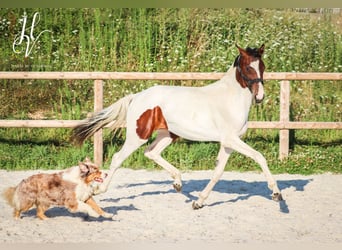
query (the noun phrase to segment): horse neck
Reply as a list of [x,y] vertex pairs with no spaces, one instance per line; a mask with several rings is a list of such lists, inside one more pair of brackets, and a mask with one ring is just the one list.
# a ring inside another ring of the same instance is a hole
[[244,97],[243,99],[247,101],[247,103],[252,103],[252,95],[249,89],[241,87],[240,83],[237,81],[236,76],[236,72],[237,68],[233,66],[231,66],[226,73],[222,79],[221,79],[223,83],[227,85],[230,90],[240,97]]
[[252,95],[249,89],[247,88],[242,88],[238,81],[236,79],[236,67],[231,66],[224,76],[218,83],[218,84],[222,84],[226,89],[226,93],[230,101],[229,101],[228,105],[230,105],[244,116],[248,116],[249,111],[252,103]]

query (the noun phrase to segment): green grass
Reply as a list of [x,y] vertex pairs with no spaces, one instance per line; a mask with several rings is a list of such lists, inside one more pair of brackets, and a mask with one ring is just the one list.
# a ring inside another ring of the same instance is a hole
[[[278,159],[279,138],[276,131],[251,130],[245,135],[245,141],[259,151],[265,155],[272,173],[293,173],[310,174],[326,172],[338,173],[342,173],[341,157],[342,157],[341,143],[342,133],[329,130],[314,132],[311,136],[306,139],[297,139],[292,146],[289,158],[283,162]],[[59,136],[43,136],[47,129],[17,129],[9,134],[13,135],[17,134],[16,138],[9,138],[8,133],[10,129],[0,129],[1,144],[0,153],[0,164],[2,169],[13,170],[36,169],[62,169],[74,165],[86,156],[92,156],[93,152],[93,148],[91,142],[87,142],[83,147],[74,147],[69,143],[67,138],[64,140],[54,140],[53,138]],[[169,147],[162,153],[164,157],[182,171],[195,170],[202,170],[213,169],[219,147],[218,143],[205,143],[191,142],[184,140],[178,140]],[[238,153],[234,152],[230,158],[225,170],[246,171],[261,171],[259,166],[250,159]],[[143,153],[146,146],[144,145],[130,156],[122,166],[137,169],[162,169],[145,157]],[[105,146],[104,167],[108,168],[113,154],[121,148],[123,140],[122,138],[113,138],[109,135],[106,135]],[[324,139],[329,137],[329,134],[337,138],[332,140]],[[306,135],[298,135],[299,138],[306,138]],[[55,129],[49,133],[57,133]],[[38,138],[48,138],[41,140]]]
[[[290,10],[247,9],[25,9],[29,18],[38,10],[41,18],[38,28],[53,31],[42,36],[29,58],[23,59],[23,55],[13,54],[12,41],[21,29],[20,19],[24,9],[0,9],[0,71],[128,71],[151,72],[225,72],[237,55],[236,43],[243,47],[266,45],[264,60],[267,72],[342,72],[342,31],[338,23],[342,21],[340,16],[296,13]],[[93,82],[82,80],[69,81],[51,80],[2,80],[0,84],[0,119],[82,119],[93,110]],[[269,163],[272,172],[280,173],[284,172],[305,174],[327,172],[342,173],[341,164],[342,152],[341,145],[342,133],[338,130],[296,130],[292,136],[290,157],[285,161],[278,161],[278,132],[274,130],[250,130],[245,137],[246,142],[264,154]],[[87,155],[92,156],[91,140],[79,149],[69,144],[69,129],[1,129],[0,131],[0,169],[47,169],[64,168],[75,164]],[[342,81],[291,81],[291,121],[342,121]],[[180,140],[169,147],[162,155],[182,170],[213,168],[219,145],[212,143],[199,143]],[[140,91],[156,84],[198,86],[208,85],[211,81],[121,81],[107,80],[104,86],[104,106],[108,106],[120,97]],[[261,105],[253,106],[250,113],[250,120],[267,121],[279,121],[279,81],[265,81],[266,98]],[[261,171],[255,163],[243,156],[233,152],[226,169]],[[108,167],[112,154],[121,148],[124,136],[114,138],[106,132],[105,140],[104,167]],[[143,156],[143,146],[124,163],[124,167],[141,168],[160,168]]]

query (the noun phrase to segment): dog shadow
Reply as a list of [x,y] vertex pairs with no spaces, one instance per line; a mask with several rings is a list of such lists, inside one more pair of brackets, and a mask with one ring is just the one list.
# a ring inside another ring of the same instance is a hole
[[[227,203],[234,203],[240,201],[247,200],[252,197],[259,196],[269,200],[271,200],[272,191],[268,189],[267,181],[259,181],[249,182],[241,180],[221,180],[214,186],[213,191],[228,194],[234,195],[235,197],[231,199],[218,201],[207,205],[208,207],[221,205]],[[170,185],[171,189],[164,191],[158,191],[160,190],[145,192],[115,199],[111,198],[102,199],[102,201],[111,202],[117,202],[122,199],[134,199],[141,196],[166,194],[169,193],[177,193],[172,187],[172,181],[152,181],[136,183],[115,187],[118,188],[131,188],[140,186],[153,185],[157,186],[160,185]],[[204,189],[210,180],[208,179],[202,179],[200,180],[187,180],[183,181],[181,194],[187,197],[185,202],[189,203],[199,198],[191,193],[195,192],[199,192]],[[294,180],[278,180],[277,183],[280,190],[291,188],[293,188],[297,191],[304,191],[305,186],[313,180],[311,179],[296,179]],[[283,213],[289,213],[290,211],[284,196],[283,200],[279,201],[279,210]]]
[[[112,221],[112,219],[110,218],[105,218],[101,216],[97,218],[93,217],[81,212],[72,213],[67,209],[63,207],[50,207],[45,213],[45,214],[48,218],[49,219],[60,217],[65,217],[80,218],[85,221],[90,222],[97,222]],[[126,206],[120,206],[112,207],[114,206],[103,208],[104,212],[110,213],[114,216],[116,215],[118,211],[123,210],[129,211],[138,210],[136,207],[131,204],[132,205]],[[31,209],[27,211],[22,213],[22,217],[36,217],[36,208],[31,208]]]
[[[50,207],[45,213],[45,215],[49,218],[46,220],[58,217],[69,217],[80,218],[84,218],[87,216],[84,214],[79,212],[75,213],[73,213],[69,212],[66,208],[62,207]],[[25,212],[22,212],[21,216],[24,217],[36,217],[36,213],[37,209],[33,207],[29,210]],[[38,218],[37,216],[37,220],[41,220]]]

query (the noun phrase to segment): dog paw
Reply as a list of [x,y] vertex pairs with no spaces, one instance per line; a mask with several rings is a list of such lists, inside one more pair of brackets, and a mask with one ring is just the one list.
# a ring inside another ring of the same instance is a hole
[[98,218],[101,216],[99,214],[95,213],[89,213],[88,216],[94,218]]
[[114,214],[109,213],[105,213],[101,215],[105,218],[111,218],[111,220],[114,216]]
[[92,193],[93,195],[97,195],[107,192],[107,187],[101,185],[97,186],[96,188],[94,188]]

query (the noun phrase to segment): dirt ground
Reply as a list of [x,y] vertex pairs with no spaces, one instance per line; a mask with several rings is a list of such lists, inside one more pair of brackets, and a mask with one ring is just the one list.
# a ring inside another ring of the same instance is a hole
[[[260,173],[248,173],[225,172],[221,180],[215,187],[202,209],[193,211],[191,204],[210,179],[212,171],[192,171],[183,173],[183,189],[181,194],[173,190],[171,177],[164,171],[155,171],[119,169],[113,179],[109,191],[94,198],[105,211],[114,214],[114,219],[94,219],[79,213],[71,214],[65,208],[55,207],[47,211],[48,220],[42,221],[35,217],[35,207],[23,215],[21,219],[15,221],[12,216],[12,208],[0,197],[0,243],[85,243],[89,242],[110,243],[159,243],[196,242],[257,243],[342,243],[342,175],[326,174],[308,176],[283,174],[275,175],[285,200],[279,203],[271,200],[271,193],[268,189],[264,176]],[[54,172],[52,171],[20,171],[14,172],[0,171],[0,193],[7,187],[17,185],[22,179],[39,172]]]

